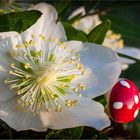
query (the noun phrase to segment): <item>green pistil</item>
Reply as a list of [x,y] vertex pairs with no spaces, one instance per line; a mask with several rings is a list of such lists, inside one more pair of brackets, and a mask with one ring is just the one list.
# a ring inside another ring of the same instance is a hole
[[57,91],[64,95],[66,95],[66,91],[62,88],[60,87],[56,87]]
[[66,82],[70,83],[75,77],[76,79],[76,74],[72,74],[74,75],[66,76],[57,77],[57,81]]
[[54,62],[55,60],[55,54],[53,53],[51,53],[49,57],[49,62]]

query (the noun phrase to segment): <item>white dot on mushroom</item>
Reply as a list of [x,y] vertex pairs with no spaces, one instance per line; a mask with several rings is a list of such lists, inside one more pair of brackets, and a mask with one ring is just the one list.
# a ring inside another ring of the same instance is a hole
[[139,110],[137,109],[134,113],[134,117],[135,119],[138,114]]
[[134,100],[137,105],[139,101],[139,99],[137,95],[136,95],[135,94]]
[[130,88],[130,86],[128,82],[122,80],[120,81],[121,85],[122,85],[128,88]]
[[114,102],[113,104],[113,108],[116,109],[121,109],[123,107],[123,103],[121,102]]

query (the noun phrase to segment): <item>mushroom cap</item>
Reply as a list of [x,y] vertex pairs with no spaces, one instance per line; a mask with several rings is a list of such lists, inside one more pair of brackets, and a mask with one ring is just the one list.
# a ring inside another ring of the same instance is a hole
[[129,80],[127,79],[120,79],[115,85],[112,89],[110,96],[109,102],[109,106],[110,114],[114,121],[121,123],[126,123],[130,122],[134,120],[138,114],[140,106],[140,95],[138,90],[135,84]]

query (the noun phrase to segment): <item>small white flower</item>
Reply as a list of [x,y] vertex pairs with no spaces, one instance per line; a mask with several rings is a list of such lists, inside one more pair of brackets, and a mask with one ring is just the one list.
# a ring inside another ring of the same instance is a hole
[[[93,28],[94,27],[101,23],[99,16],[97,14],[93,16],[87,16],[78,20],[76,20],[73,24],[73,26],[77,29],[81,30],[88,34]],[[78,8],[67,18],[69,19],[73,18],[73,17],[78,15],[79,14],[83,15],[82,16],[86,14],[85,8],[82,6]],[[92,13],[95,11],[93,10],[92,10],[88,13]]]
[[[139,60],[140,60],[140,49],[133,47],[128,46],[124,46],[124,42],[120,34],[116,34],[109,30],[106,35],[106,37],[103,43],[103,46],[108,47],[112,49],[117,51],[119,53],[135,58]],[[88,34],[93,28],[101,23],[101,21],[98,15],[97,14],[93,15],[87,16],[81,19],[74,22],[73,25],[75,28],[83,31]],[[123,70],[127,69],[129,66],[129,64],[132,64],[136,62],[134,60],[122,57],[119,57],[119,59],[122,64],[122,66],[121,66]],[[80,7],[73,12],[69,18],[70,19],[75,16],[81,13],[83,15],[87,14],[86,13],[84,7]],[[93,10],[89,12],[91,13],[95,12]]]
[[67,41],[67,39],[63,27],[60,22],[56,23],[57,15],[56,10],[50,5],[44,3],[40,3],[33,8],[37,10],[40,10],[43,14],[39,20],[31,27],[20,35],[16,32],[12,32],[0,33],[0,86],[0,118],[17,131],[30,129],[38,131],[44,131],[48,128],[55,129],[60,129],[74,127],[84,125],[93,127],[97,129],[101,129],[110,125],[110,121],[105,113],[102,105],[91,99],[103,94],[113,86],[118,79],[120,72],[120,65],[116,53],[108,48],[104,48],[98,45],[90,43],[84,43],[77,41]]
[[[127,56],[135,58],[139,60],[140,60],[140,49],[134,47],[130,47],[124,46],[124,42],[120,34],[117,34],[113,33],[110,29],[107,33],[106,37],[103,43],[103,46],[105,46],[117,51],[117,52]],[[119,59],[122,64],[122,69],[124,70],[128,68],[130,64],[136,63],[135,62],[134,60],[123,57],[119,57]]]

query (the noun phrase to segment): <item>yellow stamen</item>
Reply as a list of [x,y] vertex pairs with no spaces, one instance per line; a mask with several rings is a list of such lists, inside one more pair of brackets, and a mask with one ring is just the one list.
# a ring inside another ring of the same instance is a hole
[[51,53],[49,57],[49,62],[54,62],[55,60],[55,54],[53,53]]
[[60,84],[61,87],[65,87],[66,83],[65,84],[64,82]]
[[70,53],[75,53],[77,51],[74,49],[70,51],[72,52]]
[[54,42],[57,42],[57,38],[54,38]]
[[29,43],[31,45],[35,45],[35,42],[32,40],[30,40]]
[[12,50],[8,52],[9,56],[11,57],[15,57],[17,53],[15,52],[17,51]]
[[46,111],[49,112],[52,110],[49,108],[47,108]]
[[46,39],[45,38],[41,33],[39,36],[42,40],[43,41],[45,42]]
[[29,44],[26,40],[24,43],[24,44],[26,48],[30,45]]
[[59,41],[58,44],[59,45],[62,43]]
[[76,59],[79,61],[77,62],[80,62],[80,58]]
[[36,38],[35,37],[32,33],[31,36],[32,38]]
[[85,75],[86,73],[84,69],[82,72],[82,75]]
[[83,65],[80,63],[78,63],[77,66],[78,69],[81,70],[83,69]]
[[81,97],[83,95],[80,93],[76,95],[79,97]]
[[16,65],[13,63],[12,62],[11,67],[14,67]]
[[73,88],[73,91],[76,92],[78,91],[78,88]]
[[18,48],[22,48],[22,46],[20,45],[16,45],[17,50]]
[[79,57],[79,54],[75,54],[75,57]]
[[77,85],[80,89],[85,90],[87,88],[81,83],[80,83]]
[[69,64],[73,64],[73,62],[75,61],[71,60],[70,59]]
[[29,69],[30,68],[30,64],[29,63],[25,63],[24,66],[25,69]]

